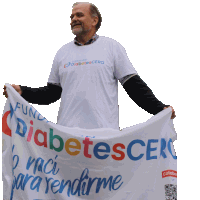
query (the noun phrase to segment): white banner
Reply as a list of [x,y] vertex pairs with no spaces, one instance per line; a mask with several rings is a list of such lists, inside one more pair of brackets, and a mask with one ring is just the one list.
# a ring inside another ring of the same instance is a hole
[[106,128],[96,129],[91,129],[69,128],[50,122],[45,118],[31,105],[25,100],[13,89],[11,85],[7,84],[8,98],[3,113],[2,124],[3,154],[2,152],[3,192],[4,200],[54,200],[78,200],[82,199],[89,200],[155,200],[176,199],[177,171],[177,159],[173,145],[176,135],[171,118],[172,111],[170,107],[162,111],[145,122],[124,129],[120,131]]

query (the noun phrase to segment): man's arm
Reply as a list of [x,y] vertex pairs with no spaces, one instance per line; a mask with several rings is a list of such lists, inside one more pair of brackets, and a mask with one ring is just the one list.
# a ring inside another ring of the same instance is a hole
[[155,114],[154,115],[163,110],[164,108],[170,106],[164,104],[156,98],[152,91],[151,90],[147,85],[140,77],[139,75],[134,75],[136,76],[133,76],[124,83],[123,86],[126,91],[131,99],[140,107],[151,114]]
[[55,102],[60,99],[62,91],[62,88],[59,86],[54,84],[48,83],[47,86],[42,87],[38,88],[33,88],[25,86],[22,86],[20,85],[22,92],[21,96],[26,100],[31,103],[35,104],[44,105],[48,105],[51,103]]

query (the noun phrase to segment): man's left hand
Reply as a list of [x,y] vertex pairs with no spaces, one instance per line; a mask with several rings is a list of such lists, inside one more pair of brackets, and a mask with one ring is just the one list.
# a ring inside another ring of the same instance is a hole
[[172,112],[171,119],[174,119],[176,117],[175,112],[172,106],[167,106],[169,107],[164,107],[165,110],[166,108],[171,107],[172,108]]

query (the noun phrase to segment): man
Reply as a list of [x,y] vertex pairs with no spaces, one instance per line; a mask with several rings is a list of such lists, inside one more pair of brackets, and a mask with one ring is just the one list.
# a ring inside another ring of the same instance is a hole
[[[40,88],[31,88],[24,86],[16,85],[12,85],[21,96],[29,102],[43,105],[47,105],[61,98],[61,102],[58,117],[58,124],[69,127],[76,127],[88,129],[105,128],[110,128],[119,129],[118,94],[118,79],[130,97],[136,104],[151,114],[156,114],[169,106],[164,104],[156,99],[154,95],[143,80],[139,76],[126,55],[126,51],[119,43],[112,39],[106,37],[98,36],[96,33],[101,25],[102,19],[98,9],[93,4],[83,3],[75,3],[73,6],[70,23],[73,34],[76,35],[75,40],[60,48],[55,57],[53,63],[47,86]],[[175,119],[175,112],[173,108],[171,119]],[[4,86],[4,93],[7,98],[6,88]]]

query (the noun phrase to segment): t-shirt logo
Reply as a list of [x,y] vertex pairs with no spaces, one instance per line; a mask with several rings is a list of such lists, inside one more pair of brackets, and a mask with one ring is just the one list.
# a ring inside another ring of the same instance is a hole
[[66,68],[70,66],[86,65],[91,64],[104,64],[104,61],[96,60],[92,60],[92,61],[78,62],[69,62],[63,66],[65,67],[63,68]]

